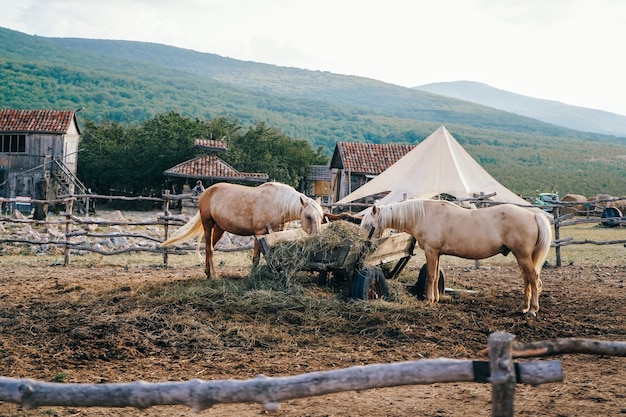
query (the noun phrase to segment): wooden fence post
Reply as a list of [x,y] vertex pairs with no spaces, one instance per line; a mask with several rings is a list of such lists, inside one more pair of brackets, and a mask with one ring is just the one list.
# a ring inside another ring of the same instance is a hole
[[[168,228],[169,222],[168,217],[170,216],[169,207],[169,201],[168,197],[170,193],[170,190],[165,190],[165,196],[164,200],[163,209],[165,219],[164,230],[164,241],[168,239]],[[163,255],[163,262],[164,266],[168,266],[168,258],[169,260],[168,254],[167,247]]]
[[[554,238],[557,242],[560,238],[560,229],[559,225],[560,221],[558,220],[560,212],[559,208],[560,207],[556,206],[553,211],[554,218],[557,220],[554,225],[554,228],[555,234]],[[556,245],[555,249],[556,253],[556,267],[561,267],[562,265],[561,252],[561,245]]]
[[69,236],[71,217],[70,213],[66,213],[65,234],[65,240],[66,242],[64,250],[64,266],[68,266],[69,265],[70,255],[70,246],[69,241],[70,237]]
[[490,381],[492,385],[492,406],[491,417],[514,417],[514,399],[516,384],[516,377],[514,364],[512,358],[512,347],[515,336],[509,333],[503,332],[495,332],[489,335],[488,344],[488,351],[489,355],[491,376]]

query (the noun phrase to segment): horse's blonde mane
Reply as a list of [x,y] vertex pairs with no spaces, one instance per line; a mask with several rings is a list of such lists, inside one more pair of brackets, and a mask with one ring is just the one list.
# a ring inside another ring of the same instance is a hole
[[386,228],[394,228],[400,230],[405,230],[410,226],[414,224],[415,220],[420,221],[424,218],[424,200],[420,199],[415,199],[413,200],[409,200],[391,203],[380,207],[381,213],[382,226]]
[[288,185],[276,182],[262,184],[260,187],[271,186],[275,188],[276,192],[276,200],[279,210],[287,217],[292,217],[299,218],[302,209],[302,205],[300,199],[302,197],[307,201],[312,200],[305,196],[304,194],[300,193]]

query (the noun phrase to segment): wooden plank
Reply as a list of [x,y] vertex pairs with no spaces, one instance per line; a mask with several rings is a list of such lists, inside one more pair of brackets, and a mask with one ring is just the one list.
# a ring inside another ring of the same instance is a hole
[[[259,244],[261,251],[264,256],[268,256],[270,252],[273,245],[279,242],[288,241],[295,241],[303,238],[309,235],[301,228],[295,228],[283,231],[275,232],[264,235],[256,235],[255,238]],[[322,224],[322,229],[326,227],[329,224]]]
[[351,245],[347,244],[341,247],[335,248],[329,251],[316,252],[309,254],[309,259],[311,263],[326,264],[332,264],[336,266],[334,267],[339,267],[343,265],[350,250],[350,246]]
[[271,248],[275,244],[279,242],[288,241],[294,241],[300,239],[308,235],[300,228],[296,229],[291,229],[283,231],[266,234],[267,235],[256,236],[257,240],[261,240],[265,241],[267,245]]
[[306,236],[308,236],[305,231],[300,228],[295,229],[290,229],[284,230],[280,232],[276,232],[270,233],[266,235],[256,235],[254,238],[259,242],[259,246],[264,256],[268,256],[272,250],[272,246],[279,242],[292,241],[301,239]]
[[410,234],[404,233],[400,233],[384,238],[378,240],[377,245],[373,252],[366,257],[363,263],[368,266],[375,266],[397,260],[414,254],[415,240]]

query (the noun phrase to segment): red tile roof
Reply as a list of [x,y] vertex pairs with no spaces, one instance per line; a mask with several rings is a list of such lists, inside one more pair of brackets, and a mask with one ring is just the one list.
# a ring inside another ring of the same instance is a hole
[[165,171],[163,175],[170,176],[191,177],[195,178],[222,179],[237,181],[260,182],[266,182],[269,178],[268,174],[258,173],[241,173],[215,155],[204,155],[184,162],[173,167]]
[[224,141],[208,139],[195,139],[195,146],[203,150],[212,151],[223,151],[227,149],[227,143]]
[[381,173],[405,155],[416,146],[412,145],[388,144],[354,143],[355,142],[337,142],[330,167],[337,168],[356,173],[371,174],[377,175]]
[[6,132],[43,133],[47,133],[66,134],[74,118],[75,111],[43,110],[20,110],[0,109],[0,131]]

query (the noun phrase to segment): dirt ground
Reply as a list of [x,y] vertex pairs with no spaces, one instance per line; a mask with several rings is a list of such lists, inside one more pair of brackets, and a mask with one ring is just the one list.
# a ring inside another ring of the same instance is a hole
[[[216,293],[207,293],[198,301],[175,294],[181,287],[191,293],[208,286],[198,262],[164,268],[158,264],[158,256],[152,263],[134,264],[131,257],[122,262],[99,258],[91,261],[73,261],[69,268],[59,265],[59,258],[0,256],[0,376],[66,383],[103,383],[110,382],[248,379],[261,375],[282,376],[368,364],[435,358],[484,359],[477,353],[486,346],[489,333],[496,331],[511,332],[520,343],[568,337],[626,341],[626,267],[622,261],[611,265],[570,265],[544,268],[540,315],[534,319],[514,314],[520,302],[521,281],[513,259],[500,257],[476,270],[471,263],[445,263],[446,286],[469,291],[444,295],[439,305],[431,307],[397,294],[397,300],[365,303],[340,300],[347,308],[330,313],[292,304],[283,308],[275,300],[253,311]],[[277,416],[490,416],[491,385],[475,383],[441,383],[341,393],[283,402]],[[549,359],[560,359],[564,370],[564,382],[536,386],[518,385],[515,398],[516,416],[626,416],[626,358],[595,355],[564,355]],[[198,415],[185,406],[161,406],[142,409],[44,407],[36,410],[23,410],[14,403],[0,403],[0,416],[180,416]],[[218,253],[216,262],[223,283],[248,279],[249,256],[240,262]],[[255,416],[267,414],[260,404],[219,404],[198,414],[209,416]],[[409,280],[416,276],[421,260],[413,258],[401,278]],[[319,299],[334,297],[333,293],[312,285],[305,288]]]

